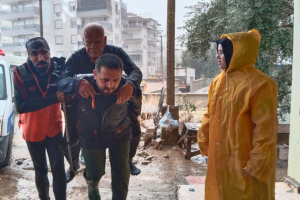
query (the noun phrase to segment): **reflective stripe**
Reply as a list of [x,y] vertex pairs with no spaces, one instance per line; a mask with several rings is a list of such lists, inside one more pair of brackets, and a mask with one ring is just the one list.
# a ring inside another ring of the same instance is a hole
[[11,126],[11,120],[15,110],[15,106],[13,106],[12,111],[9,117],[8,116],[7,129],[7,134],[9,134]]

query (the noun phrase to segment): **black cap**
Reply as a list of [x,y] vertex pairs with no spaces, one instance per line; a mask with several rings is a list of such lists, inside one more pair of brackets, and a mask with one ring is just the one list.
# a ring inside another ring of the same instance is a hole
[[27,41],[25,47],[26,45],[26,48],[29,56],[30,54],[33,50],[45,50],[49,52],[50,54],[50,49],[48,44],[46,40],[44,38],[38,37],[34,37],[36,38],[33,38]]

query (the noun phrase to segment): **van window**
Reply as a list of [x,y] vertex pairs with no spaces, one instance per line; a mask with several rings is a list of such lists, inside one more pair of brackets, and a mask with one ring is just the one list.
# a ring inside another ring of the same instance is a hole
[[0,99],[5,99],[6,97],[6,89],[5,91],[6,86],[4,74],[4,69],[3,65],[0,65]]

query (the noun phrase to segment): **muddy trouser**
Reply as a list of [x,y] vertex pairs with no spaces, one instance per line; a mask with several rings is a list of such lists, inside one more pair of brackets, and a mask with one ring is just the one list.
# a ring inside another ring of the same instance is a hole
[[[128,163],[129,161],[129,156],[130,140],[120,145],[112,144],[108,146],[109,152],[109,157],[111,166],[111,170],[112,184],[111,183],[112,191],[112,200],[124,200],[127,198],[129,181],[130,175],[130,171]],[[88,195],[90,200],[97,200],[101,199],[99,193],[98,184],[101,178],[105,173],[106,152],[106,148],[99,148],[89,149],[83,148],[82,151],[85,160],[86,168],[84,174],[84,176],[88,185]]]
[[39,142],[26,142],[34,166],[35,174],[35,181],[37,189],[39,194],[39,198],[43,200],[49,199],[49,185],[47,161],[46,156],[46,152],[47,152],[50,163],[52,173],[53,177],[53,190],[55,197],[55,199],[60,200],[66,200],[66,177],[64,167],[64,158],[59,149],[58,145],[62,138],[62,134],[61,132],[53,137],[47,137],[43,140]]

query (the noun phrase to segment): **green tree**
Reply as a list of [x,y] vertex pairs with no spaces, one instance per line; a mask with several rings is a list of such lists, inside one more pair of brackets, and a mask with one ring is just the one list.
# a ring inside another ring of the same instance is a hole
[[254,28],[259,30],[262,39],[259,51],[260,52],[255,66],[274,79],[279,86],[278,93],[279,119],[283,119],[284,114],[290,112],[290,95],[286,95],[290,93],[291,73],[285,68],[278,68],[278,65],[284,65],[284,63],[291,63],[292,57],[293,25],[293,0],[278,0],[274,1],[268,0],[213,0],[209,2],[202,0],[195,5],[190,7],[190,12],[186,15],[191,17],[183,28],[187,31],[187,34],[181,37],[181,41],[187,48],[187,50],[192,56],[199,57],[206,55],[210,48],[210,44],[220,38],[221,34],[234,32],[247,31]]
[[196,79],[199,79],[201,74],[205,74],[205,78],[212,78],[216,76],[216,75],[220,73],[220,70],[218,66],[216,56],[215,58],[216,45],[214,44],[209,50],[207,54],[198,58],[197,57],[193,57],[188,51],[183,52],[182,57],[181,66],[184,67],[188,67],[193,68],[195,69],[195,73]]

